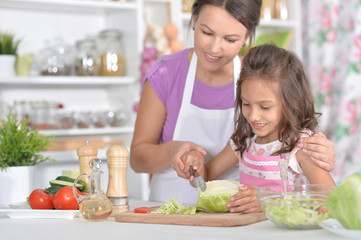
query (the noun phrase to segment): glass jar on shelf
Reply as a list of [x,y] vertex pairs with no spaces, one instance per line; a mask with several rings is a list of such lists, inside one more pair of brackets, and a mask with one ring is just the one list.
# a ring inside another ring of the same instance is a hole
[[95,111],[97,112],[92,112],[90,113],[90,117],[92,124],[95,128],[102,128],[107,127],[107,123],[106,112],[102,111]]
[[63,39],[57,36],[52,43],[46,40],[44,48],[40,50],[39,57],[39,62],[40,74],[46,76],[58,76],[71,75],[71,70],[73,63],[73,55],[71,47],[65,43]]
[[73,116],[74,119],[76,124],[77,128],[90,128],[91,126],[91,121],[89,112],[76,112]]
[[274,14],[275,6],[275,0],[264,0],[262,1],[261,14],[261,19],[266,20],[264,21],[269,21],[275,18]]
[[129,114],[126,110],[122,109],[117,109],[119,110],[112,111],[108,111],[106,115],[108,124],[112,127],[119,127],[123,126],[127,124],[129,119]]
[[73,128],[75,124],[74,115],[76,113],[72,112],[62,112],[60,115],[60,127],[63,129],[69,129]]
[[186,13],[191,13],[192,7],[193,4],[195,0],[182,0],[182,11]]
[[275,0],[275,18],[283,20],[287,20],[288,18],[288,0]]
[[58,114],[59,109],[63,109],[63,104],[51,101],[47,101],[43,100],[45,101],[32,101],[30,102],[31,106],[32,117],[31,126],[36,129],[40,130],[53,129],[58,129],[59,127]]
[[124,52],[122,40],[122,36],[120,31],[115,29],[106,29],[108,30],[101,31],[99,35],[99,44],[98,44],[100,56],[100,75],[105,76],[121,76],[125,74],[125,65]]
[[76,44],[76,48],[77,52],[76,55],[75,66],[76,74],[80,76],[94,76],[98,75],[98,61],[96,41],[94,39],[90,38],[86,38],[86,39],[78,41]]
[[43,130],[48,129],[47,121],[48,121],[49,114],[47,105],[46,101],[31,101],[32,117],[31,116],[32,122],[32,127],[38,130]]

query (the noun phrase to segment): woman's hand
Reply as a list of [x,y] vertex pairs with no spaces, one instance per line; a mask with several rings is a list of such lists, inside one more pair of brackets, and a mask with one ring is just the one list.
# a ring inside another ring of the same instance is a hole
[[190,168],[191,168],[199,173],[204,179],[206,176],[205,165],[204,155],[200,152],[196,150],[191,150],[191,151],[184,153],[181,159],[184,165],[184,170],[183,172],[187,180],[188,178],[192,185],[195,178],[194,176],[190,175]]
[[320,132],[316,132],[313,136],[300,139],[299,143],[297,147],[301,148],[304,153],[309,156],[310,156],[313,161],[320,167],[328,171],[330,171],[334,168],[335,158],[334,145],[332,141],[328,140],[324,134]]
[[195,164],[197,167],[194,168],[196,171],[199,166],[203,166],[204,161],[204,157],[206,153],[204,149],[198,145],[191,142],[174,141],[170,152],[171,156],[170,157],[171,165],[176,172],[178,176],[186,179],[190,179],[189,168],[190,165]]
[[262,210],[257,199],[256,195],[256,191],[257,187],[255,186],[251,186],[243,185],[239,187],[240,192],[234,195],[230,198],[230,202],[226,205],[229,209],[230,207],[230,212],[252,213],[262,212]]

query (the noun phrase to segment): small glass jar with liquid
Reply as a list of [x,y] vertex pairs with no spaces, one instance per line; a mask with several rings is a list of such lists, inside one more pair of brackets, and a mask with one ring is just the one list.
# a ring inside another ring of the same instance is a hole
[[122,36],[120,31],[115,29],[109,29],[102,31],[99,35],[99,45],[98,43],[99,51],[100,67],[99,72],[100,70],[100,75],[105,76],[121,76],[125,74],[125,65],[124,52],[122,40]]

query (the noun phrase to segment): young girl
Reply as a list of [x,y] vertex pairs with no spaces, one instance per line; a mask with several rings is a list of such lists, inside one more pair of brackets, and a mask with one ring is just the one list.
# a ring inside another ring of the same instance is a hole
[[251,49],[242,62],[242,68],[239,80],[237,84],[237,93],[235,109],[235,129],[230,141],[222,151],[204,166],[196,163],[201,158],[195,153],[188,155],[186,162],[193,165],[208,180],[213,180],[228,170],[239,161],[240,165],[240,183],[246,185],[240,188],[241,192],[233,196],[227,206],[231,208],[230,212],[257,212],[261,210],[256,198],[255,189],[260,186],[282,185],[278,160],[283,158],[288,160],[288,184],[335,184],[328,172],[318,166],[305,154],[296,147],[301,138],[310,136],[316,131],[318,113],[315,112],[313,98],[309,82],[301,62],[293,53],[270,44],[266,44]]

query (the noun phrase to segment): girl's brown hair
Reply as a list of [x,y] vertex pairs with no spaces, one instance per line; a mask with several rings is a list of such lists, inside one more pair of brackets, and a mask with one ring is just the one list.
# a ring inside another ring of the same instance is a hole
[[237,85],[237,94],[235,106],[235,130],[231,137],[241,154],[249,147],[247,139],[254,137],[254,132],[242,113],[241,87],[243,82],[247,80],[261,80],[265,84],[278,83],[279,88],[274,88],[282,106],[283,117],[279,125],[278,139],[283,143],[281,149],[272,155],[278,155],[289,152],[295,147],[299,139],[303,129],[309,129],[314,132],[318,124],[317,119],[321,114],[315,112],[314,101],[310,86],[309,80],[302,63],[294,53],[278,47],[272,44],[267,44],[251,48],[242,61],[242,67],[240,76]]
[[196,0],[192,7],[192,11],[191,24],[195,16],[196,17],[199,16],[202,9],[204,5],[209,5],[221,7],[223,8],[231,15],[246,27],[250,35],[249,42],[251,46],[254,38],[257,25],[259,24],[262,0]]

